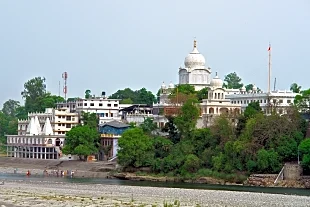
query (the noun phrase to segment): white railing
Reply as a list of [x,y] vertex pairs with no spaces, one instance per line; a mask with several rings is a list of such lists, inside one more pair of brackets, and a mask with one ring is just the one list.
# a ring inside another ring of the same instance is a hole
[[284,167],[283,167],[277,177],[275,181],[274,182],[275,185],[280,177],[281,176],[282,181],[284,177],[283,173],[284,169]]
[[107,161],[110,162],[116,159],[118,157],[116,156],[112,157],[112,158]]

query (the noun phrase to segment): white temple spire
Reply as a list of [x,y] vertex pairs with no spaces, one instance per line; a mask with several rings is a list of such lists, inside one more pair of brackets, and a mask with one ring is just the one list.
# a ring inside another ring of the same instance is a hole
[[50,121],[50,120],[47,116],[46,120],[43,130],[42,134],[47,135],[53,135],[53,131]]
[[41,128],[38,117],[36,116],[35,115],[34,124],[37,130],[39,136],[40,133],[41,135]]
[[38,135],[39,133],[35,123],[35,119],[36,118],[32,117],[29,126],[30,124],[29,130],[29,134],[32,135]]

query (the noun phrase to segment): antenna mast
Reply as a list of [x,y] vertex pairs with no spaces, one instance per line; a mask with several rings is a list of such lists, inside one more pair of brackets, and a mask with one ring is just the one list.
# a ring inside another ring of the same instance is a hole
[[268,93],[270,93],[270,85],[271,71],[271,45],[269,42],[269,46],[268,50],[269,54],[268,63]]
[[61,82],[59,80],[59,97],[61,94]]
[[276,89],[276,77],[274,80],[274,92]]
[[67,80],[68,76],[67,72],[64,72],[62,75],[63,81],[64,79],[64,83],[63,90],[65,102],[67,99]]

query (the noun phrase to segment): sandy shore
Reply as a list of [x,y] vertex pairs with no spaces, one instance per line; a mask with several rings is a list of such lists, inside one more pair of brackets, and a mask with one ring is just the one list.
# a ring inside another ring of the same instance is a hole
[[79,206],[148,206],[153,207],[158,206],[163,206],[164,202],[171,204],[180,202],[180,206],[233,206],[309,206],[310,201],[310,197],[302,196],[257,193],[224,191],[186,189],[164,188],[129,186],[94,184],[75,184],[56,182],[49,182],[37,181],[33,182],[17,181],[7,181],[4,185],[0,185],[0,207],[21,206],[31,206],[35,207],[44,206],[56,206],[60,207]]

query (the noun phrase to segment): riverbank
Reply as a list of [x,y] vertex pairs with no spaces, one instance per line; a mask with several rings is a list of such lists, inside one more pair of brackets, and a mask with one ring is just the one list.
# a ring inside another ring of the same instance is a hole
[[75,177],[86,177],[101,178],[105,178],[108,176],[109,172],[115,169],[115,163],[103,162],[94,162],[72,161],[48,160],[38,160],[28,159],[14,158],[0,157],[0,173],[11,173],[26,174],[29,170],[32,175],[43,175],[43,171],[47,171],[48,175],[55,174],[55,171],[73,171]]
[[164,206],[165,201],[169,204],[179,204],[179,206],[232,206],[306,206],[310,203],[310,197],[305,196],[301,196],[259,193],[207,190],[148,187],[129,186],[94,184],[77,184],[56,182],[34,181],[30,182],[22,181],[7,181],[5,184],[0,186],[0,204],[7,206],[31,206],[35,207],[44,206],[105,206],[141,206],[156,207]]
[[136,181],[168,182],[182,182],[193,183],[208,184],[231,185],[240,185],[266,187],[279,187],[302,188],[310,188],[310,180],[302,181],[280,181],[275,184],[274,181],[277,175],[252,175],[240,182],[233,182],[211,176],[201,176],[192,179],[188,179],[177,177],[172,177],[168,176],[147,174],[139,172],[133,173],[119,173],[115,171],[116,167],[116,163],[104,162],[94,162],[72,161],[46,160],[39,160],[15,158],[8,158],[0,157],[0,173],[11,173],[26,174],[29,169],[31,175],[43,175],[45,169],[48,176],[56,176],[56,172],[58,171],[60,176],[61,171],[74,171],[74,177],[97,178],[115,178]]

